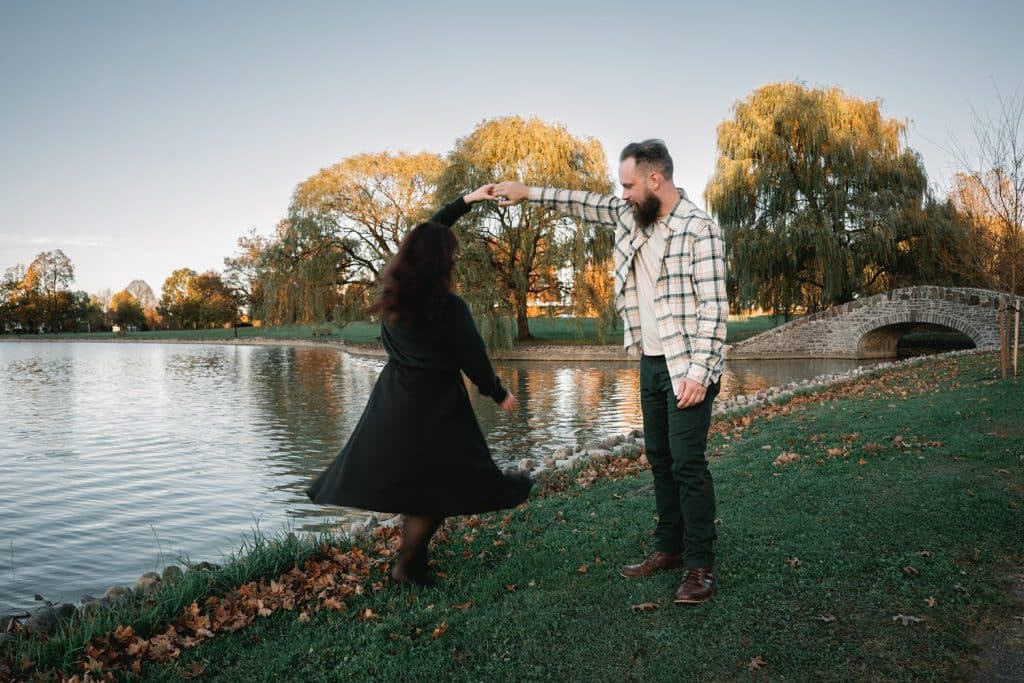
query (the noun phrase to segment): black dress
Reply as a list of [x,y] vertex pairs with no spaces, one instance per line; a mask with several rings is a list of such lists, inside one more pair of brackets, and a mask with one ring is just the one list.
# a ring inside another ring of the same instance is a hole
[[[382,324],[381,339],[389,359],[380,374],[356,428],[337,458],[306,491],[312,502],[387,512],[436,517],[478,513],[517,506],[528,497],[533,481],[526,475],[505,476],[494,463],[472,409],[461,371],[486,395],[499,403],[508,395],[493,369],[467,304],[459,297],[451,293],[434,320],[418,325]],[[431,218],[449,226],[469,209],[461,197]]]

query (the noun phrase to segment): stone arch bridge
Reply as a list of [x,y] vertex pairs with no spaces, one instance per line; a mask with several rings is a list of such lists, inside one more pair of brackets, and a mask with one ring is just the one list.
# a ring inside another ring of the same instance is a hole
[[775,358],[846,358],[855,359],[896,357],[899,338],[924,324],[936,325],[958,331],[969,337],[978,348],[997,348],[999,341],[998,307],[1000,298],[1009,298],[1008,294],[984,289],[917,286],[892,291],[860,299],[798,319],[728,347],[726,359]]

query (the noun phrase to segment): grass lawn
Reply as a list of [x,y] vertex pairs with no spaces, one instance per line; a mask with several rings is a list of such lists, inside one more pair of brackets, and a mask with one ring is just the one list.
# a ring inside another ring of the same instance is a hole
[[[436,569],[446,575],[436,588],[416,591],[391,587],[354,596],[343,610],[310,611],[306,620],[283,608],[233,634],[219,633],[170,664],[145,666],[147,680],[175,680],[191,671],[204,671],[203,680],[449,680],[653,680],[954,680],[970,677],[982,633],[1012,624],[1023,608],[1013,604],[1010,580],[1024,567],[1024,406],[1021,380],[997,380],[998,362],[993,353],[932,360],[715,423],[709,448],[718,497],[718,595],[708,604],[683,608],[670,603],[680,572],[638,580],[621,579],[617,567],[637,560],[651,548],[654,507],[650,474],[594,479],[582,471],[510,514],[489,514],[474,528],[450,523],[450,540],[435,547]],[[782,466],[772,463],[784,451],[800,457]]]

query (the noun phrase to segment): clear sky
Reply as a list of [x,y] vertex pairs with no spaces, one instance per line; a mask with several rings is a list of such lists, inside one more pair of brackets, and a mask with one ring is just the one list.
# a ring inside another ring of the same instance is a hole
[[1019,29],[1024,23],[1024,3],[1014,1],[946,2],[654,2],[532,1],[516,3],[420,2],[201,2],[0,0],[0,269],[29,262],[41,251],[61,248],[76,266],[75,290],[121,289],[134,279],[145,279],[157,293],[173,269],[221,270],[238,237],[253,227],[267,235],[284,215],[294,186],[322,167],[362,151],[446,152],[482,120],[513,113],[563,123],[572,134],[600,139],[611,162],[627,141],[663,137],[676,160],[676,180],[699,202],[715,164],[715,128],[737,101],[768,81],[797,80],[812,86],[838,86],[854,96],[883,100],[885,114],[910,121],[909,145],[921,153],[933,185],[947,187],[955,165],[949,149],[954,141],[971,142],[971,109],[994,110],[997,86],[1006,96],[1024,92]]

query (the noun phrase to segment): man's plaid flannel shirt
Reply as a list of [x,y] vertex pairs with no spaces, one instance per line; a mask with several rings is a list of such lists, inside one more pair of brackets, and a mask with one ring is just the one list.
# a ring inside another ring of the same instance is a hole
[[[721,229],[710,216],[689,201],[684,191],[679,188],[680,200],[665,219],[668,231],[661,270],[656,283],[657,296],[654,302],[658,328],[674,390],[678,393],[683,378],[689,378],[707,387],[721,377],[728,308],[723,236]],[[634,356],[642,352],[638,295],[632,259],[650,234],[637,226],[630,203],[616,196],[583,191],[530,187],[529,203],[552,209],[561,214],[615,229],[615,306],[624,321],[624,348]]]

